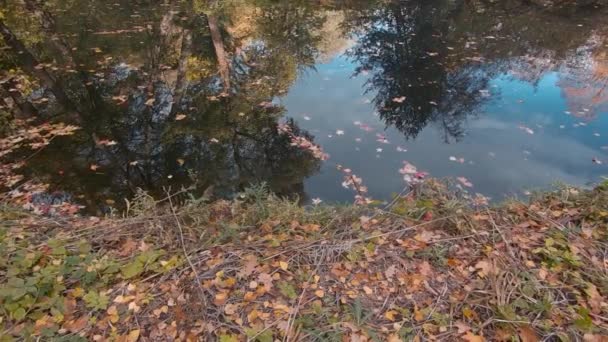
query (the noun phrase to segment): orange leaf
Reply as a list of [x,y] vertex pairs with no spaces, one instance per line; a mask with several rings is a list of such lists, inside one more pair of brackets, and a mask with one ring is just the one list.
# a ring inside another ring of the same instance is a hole
[[214,304],[219,306],[225,304],[227,300],[227,294],[223,292],[216,294],[214,300]]
[[485,338],[484,337],[479,335],[475,335],[469,331],[462,337],[465,341],[472,342],[485,342]]
[[521,342],[537,342],[540,340],[538,336],[534,330],[530,327],[529,326],[519,327],[519,335]]
[[395,317],[398,313],[397,311],[393,310],[388,310],[384,315],[384,317],[390,321],[395,321],[396,318]]

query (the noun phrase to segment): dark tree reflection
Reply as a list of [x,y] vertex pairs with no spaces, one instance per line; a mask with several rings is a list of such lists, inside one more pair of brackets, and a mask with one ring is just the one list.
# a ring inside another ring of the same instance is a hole
[[[606,12],[600,1],[569,2],[544,8],[534,2],[515,0],[491,2],[433,0],[429,1],[398,0],[376,3],[362,9],[347,11],[348,15],[344,30],[357,38],[357,43],[348,53],[358,65],[355,75],[370,74],[365,87],[366,92],[374,95],[373,101],[381,118],[389,125],[397,127],[407,138],[414,138],[430,123],[442,129],[444,141],[458,140],[466,133],[463,126],[469,116],[475,116],[478,108],[495,95],[489,87],[489,80],[501,75],[507,75],[535,84],[548,72],[555,71],[563,64],[589,64],[582,52],[584,46],[600,44],[587,41],[605,35]],[[600,89],[603,80],[592,82],[593,88]],[[573,17],[585,19],[585,24],[579,24]],[[593,96],[599,98],[597,90]]]
[[[82,1],[64,11],[29,0],[22,6],[14,2],[9,18],[0,22],[0,28],[4,39],[3,62],[17,66],[19,74],[33,81],[36,88],[21,101],[34,109],[28,112],[39,120],[58,120],[75,122],[83,128],[75,137],[51,144],[31,162],[38,166],[27,169],[28,177],[50,182],[60,189],[83,195],[83,200],[91,207],[108,199],[115,201],[130,197],[138,187],[159,195],[167,188],[194,184],[199,191],[212,189],[216,196],[229,196],[253,183],[267,182],[272,190],[280,194],[304,197],[303,180],[318,170],[320,162],[308,152],[292,145],[290,138],[278,132],[277,125],[285,114],[285,109],[272,103],[273,98],[289,87],[301,70],[312,65],[315,57],[315,37],[305,35],[322,20],[311,11],[288,17],[281,9],[270,9],[255,22],[259,43],[240,43],[229,36],[229,18],[218,9],[210,10],[191,4],[168,3],[164,6],[142,6],[128,21],[134,25],[118,30],[105,30],[99,20],[118,20],[123,3],[109,9]],[[78,18],[84,26],[94,25],[95,30],[80,30],[76,27],[62,27],[67,30],[61,33],[56,22],[66,22],[72,11],[88,14]],[[293,131],[312,140],[312,136],[298,128],[296,122],[287,120]],[[26,13],[36,20],[33,24],[20,19]],[[282,28],[270,28],[275,19],[281,19]],[[118,18],[106,17],[115,11]],[[279,44],[284,40],[293,44]]]
[[488,78],[484,73],[474,68],[464,68],[456,72],[452,72],[448,60],[451,50],[446,39],[450,28],[447,19],[456,8],[450,8],[446,1],[398,1],[382,4],[375,8],[353,13],[353,20],[348,24],[361,30],[355,30],[358,41],[349,54],[359,65],[355,74],[371,74],[365,85],[367,93],[376,94],[373,101],[381,118],[389,125],[393,125],[409,138],[416,137],[421,130],[430,123],[436,123],[443,129],[445,140],[458,139],[465,134],[461,124],[483,100],[483,91],[487,88]]

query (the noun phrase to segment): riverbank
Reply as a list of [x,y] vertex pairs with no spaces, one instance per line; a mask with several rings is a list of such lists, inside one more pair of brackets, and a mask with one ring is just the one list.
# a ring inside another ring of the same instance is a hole
[[2,339],[39,337],[43,339],[137,341],[178,339],[184,341],[272,341],[276,340],[369,341],[433,340],[502,341],[579,340],[604,341],[608,332],[608,311],[605,296],[608,292],[606,264],[608,208],[608,184],[589,190],[566,188],[533,196],[529,203],[510,201],[494,207],[477,207],[456,195],[439,182],[431,179],[383,208],[320,205],[307,208],[274,197],[261,188],[248,190],[239,200],[208,203],[191,200],[176,206],[177,196],[158,201],[142,194],[130,203],[127,217],[117,218],[42,217],[6,206],[0,210],[0,291]]

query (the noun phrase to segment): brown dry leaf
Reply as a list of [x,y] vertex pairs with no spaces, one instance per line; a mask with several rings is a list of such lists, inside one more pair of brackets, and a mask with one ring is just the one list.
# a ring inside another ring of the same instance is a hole
[[424,314],[417,308],[419,307],[415,307],[414,315],[414,319],[418,322],[423,321],[425,318]]
[[538,273],[539,279],[544,280],[547,278],[548,272],[544,267],[540,269],[539,269]]
[[418,265],[419,273],[423,276],[428,278],[429,277],[432,275],[432,267],[428,261],[424,261]]
[[137,329],[130,332],[129,333],[126,337],[126,338],[125,342],[135,342],[139,339],[140,331],[141,330]]
[[365,342],[369,341],[368,337],[357,332],[353,332],[350,336],[350,342]]
[[134,299],[136,297],[134,296],[128,296],[118,295],[113,301],[114,303],[121,304],[127,303]]
[[243,300],[249,302],[255,300],[257,297],[255,293],[250,291],[249,291],[247,292],[246,292],[243,298]]
[[264,284],[264,286],[268,292],[272,287],[273,285],[273,279],[271,275],[267,273],[261,273],[258,277],[258,281]]
[[588,301],[589,305],[591,308],[593,313],[599,314],[601,311],[602,304],[603,300],[603,298],[598,291],[596,286],[590,283],[585,291],[589,298]]
[[227,299],[227,293],[223,292],[219,292],[221,293],[216,294],[214,300],[214,304],[218,306],[225,304]]
[[588,227],[582,227],[581,229],[583,237],[588,239],[592,238],[593,234],[593,229],[592,229]]
[[51,316],[47,315],[46,315],[41,318],[36,320],[35,323],[34,329],[36,333],[40,333],[43,329],[48,328],[52,328],[53,324]]
[[169,306],[165,305],[160,308],[156,309],[153,310],[153,314],[157,317],[161,317],[159,316],[163,313],[167,313],[168,311],[168,307]]
[[128,310],[133,311],[136,313],[140,312],[141,308],[142,307],[138,306],[135,302],[130,302],[128,305]]
[[224,312],[228,315],[232,315],[236,313],[238,309],[238,305],[234,304],[227,304],[224,309]]
[[118,311],[116,306],[114,304],[107,309],[107,313],[110,321],[112,323],[116,323],[119,319]]
[[395,275],[397,270],[395,265],[391,265],[386,269],[384,273],[386,278],[386,279],[391,280]]
[[88,321],[88,317],[87,316],[83,316],[75,320],[67,322],[63,325],[64,328],[73,333],[77,333],[84,329],[87,325]]
[[317,297],[322,298],[323,298],[325,294],[324,290],[320,289],[319,289],[314,292]]
[[520,327],[518,330],[519,337],[521,342],[536,342],[540,341],[540,340],[534,329],[528,326],[523,326],[525,327]]
[[320,230],[321,226],[317,224],[307,224],[303,226],[302,225],[302,229],[305,231],[310,232],[316,232]]
[[133,239],[129,238],[124,242],[123,242],[120,248],[119,255],[120,256],[124,257],[129,255],[133,252],[137,250],[137,244]]
[[583,340],[586,342],[608,342],[608,336],[604,335],[596,335],[588,333],[583,336]]
[[180,121],[186,118],[187,116],[184,114],[177,114],[175,118],[176,121]]
[[414,238],[415,240],[420,242],[429,243],[435,236],[432,231],[426,230],[425,230],[420,233],[414,236]]
[[387,342],[402,342],[402,339],[396,334],[390,334],[387,339]]
[[487,260],[481,260],[475,265],[475,269],[479,271],[478,272],[479,276],[483,278],[490,274],[497,271],[491,261]]
[[257,258],[255,255],[245,255],[243,266],[239,272],[237,277],[242,278],[247,277],[252,274],[253,274],[255,270],[258,265]]
[[454,326],[458,329],[458,333],[461,334],[463,334],[472,330],[470,326],[464,322],[458,321],[454,323]]
[[500,328],[495,330],[494,335],[494,341],[508,342],[512,341],[513,333],[509,330]]
[[479,335],[475,335],[469,331],[464,335],[462,336],[463,340],[470,342],[485,342],[485,338],[484,337]]

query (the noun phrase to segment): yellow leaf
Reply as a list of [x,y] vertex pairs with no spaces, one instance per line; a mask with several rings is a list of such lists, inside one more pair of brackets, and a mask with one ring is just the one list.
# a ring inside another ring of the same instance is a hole
[[395,315],[399,314],[398,313],[398,312],[394,310],[390,310],[386,312],[385,311],[384,317],[390,321],[395,321],[396,319]]
[[473,319],[477,318],[477,313],[469,308],[468,307],[464,307],[462,311],[463,315],[468,319]]
[[123,304],[128,302],[135,298],[133,297],[135,296],[126,296],[120,295],[116,297],[113,302],[119,304]]
[[85,293],[83,288],[79,287],[76,287],[72,292],[72,296],[76,298],[78,298],[84,296]]
[[288,267],[288,263],[284,261],[279,261],[279,265],[282,270],[287,271]]
[[320,298],[323,298],[325,293],[324,294],[324,290],[320,289],[319,289],[315,291],[315,295]]
[[129,333],[127,337],[127,342],[135,342],[139,339],[140,331],[141,330],[137,329],[130,332]]

